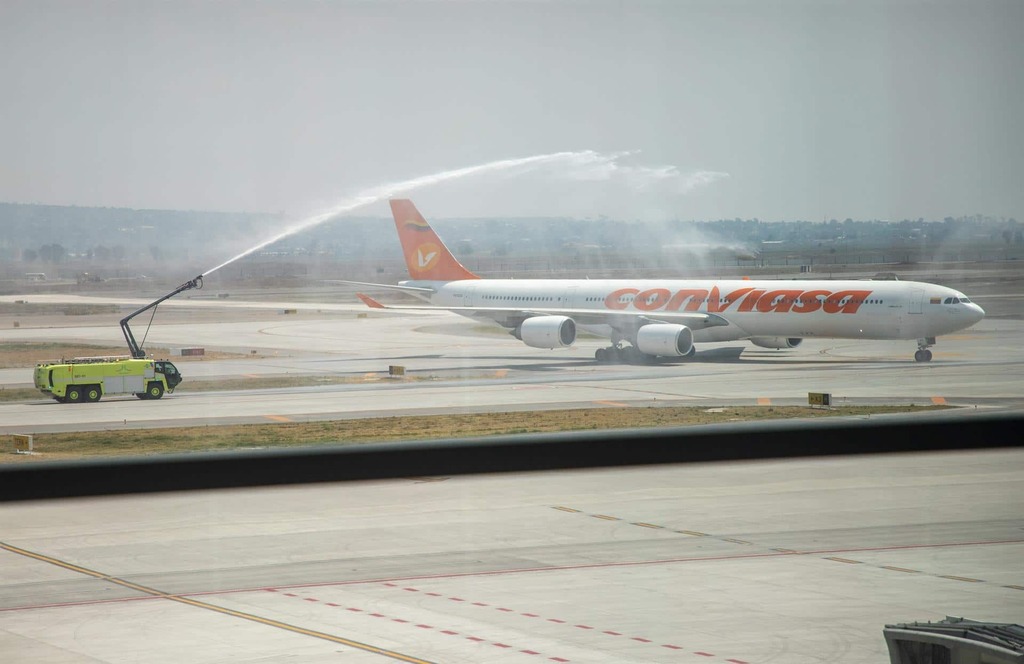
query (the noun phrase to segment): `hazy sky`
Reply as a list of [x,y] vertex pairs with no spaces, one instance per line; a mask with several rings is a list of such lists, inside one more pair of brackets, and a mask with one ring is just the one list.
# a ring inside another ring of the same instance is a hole
[[[284,212],[297,219],[328,207],[371,186],[493,161],[564,151],[632,152],[584,173],[554,163],[538,170],[493,173],[408,193],[429,216],[605,215],[618,218],[894,219],[972,214],[1024,217],[1024,2],[979,0],[958,2],[786,1],[437,1],[61,2],[0,0],[0,201],[118,207]],[[367,207],[362,214],[387,215],[382,202]]]

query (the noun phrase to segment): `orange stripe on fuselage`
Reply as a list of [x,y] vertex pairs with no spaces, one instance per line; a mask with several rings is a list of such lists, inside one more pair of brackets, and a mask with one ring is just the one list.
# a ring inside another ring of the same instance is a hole
[[677,290],[674,294],[667,288],[651,288],[642,291],[631,287],[621,288],[609,293],[604,300],[605,307],[614,310],[626,310],[631,307],[641,311],[701,311],[704,304],[708,313],[721,313],[733,310],[746,313],[810,313],[814,312],[855,314],[866,299],[873,295],[873,290],[848,290],[832,291],[820,289],[803,290],[791,289],[768,290],[751,287],[744,287],[729,292],[723,296],[716,284],[709,289],[691,288]]

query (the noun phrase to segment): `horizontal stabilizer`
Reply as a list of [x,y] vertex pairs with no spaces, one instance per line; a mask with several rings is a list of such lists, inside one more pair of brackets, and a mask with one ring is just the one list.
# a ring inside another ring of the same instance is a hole
[[369,307],[377,309],[382,309],[386,308],[385,306],[376,300],[367,295],[360,293],[356,293],[356,296],[365,304]]

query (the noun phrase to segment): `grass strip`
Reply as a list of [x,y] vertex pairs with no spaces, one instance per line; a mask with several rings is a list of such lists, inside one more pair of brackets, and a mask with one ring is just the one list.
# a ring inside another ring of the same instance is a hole
[[639,428],[677,427],[739,421],[846,416],[861,416],[941,410],[946,406],[846,406],[828,409],[805,406],[693,407],[660,406],[656,407],[573,409],[498,413],[389,417],[295,423],[279,423],[35,434],[33,440],[36,455],[0,454],[0,463],[110,456],[126,456],[320,445],[347,445],[380,442],[476,437],[507,434]]

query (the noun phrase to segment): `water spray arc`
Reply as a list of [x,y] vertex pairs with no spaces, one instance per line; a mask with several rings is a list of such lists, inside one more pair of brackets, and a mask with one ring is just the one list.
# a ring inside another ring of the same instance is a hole
[[263,241],[203,273],[202,276],[206,276],[269,245],[303,231],[327,222],[356,209],[423,187],[472,176],[521,168],[535,168],[540,166],[562,163],[571,168],[586,169],[614,167],[615,160],[630,153],[603,153],[587,150],[583,151],[567,151],[494,161],[474,166],[460,168],[392,183],[377,186],[358,193],[342,201],[330,209],[308,218]]

